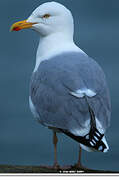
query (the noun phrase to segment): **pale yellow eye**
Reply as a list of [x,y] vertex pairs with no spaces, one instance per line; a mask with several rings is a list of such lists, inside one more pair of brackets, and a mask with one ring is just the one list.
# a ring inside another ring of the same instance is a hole
[[42,17],[45,18],[49,18],[50,16],[50,14],[46,14]]

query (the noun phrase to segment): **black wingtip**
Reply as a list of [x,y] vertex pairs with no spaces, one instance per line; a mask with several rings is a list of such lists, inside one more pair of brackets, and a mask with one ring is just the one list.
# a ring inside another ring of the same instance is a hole
[[107,151],[107,147],[103,141],[102,140],[102,139],[104,135],[105,134],[101,134],[96,128],[93,128],[93,130],[91,129],[88,135],[87,133],[85,136],[77,136],[68,131],[63,129],[58,129],[65,134],[79,143],[80,143],[90,148],[92,148],[96,150],[96,151],[105,152]]

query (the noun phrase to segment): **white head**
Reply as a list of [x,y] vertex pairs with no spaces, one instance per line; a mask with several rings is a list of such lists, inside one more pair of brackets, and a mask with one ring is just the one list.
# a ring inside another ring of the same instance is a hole
[[33,12],[27,20],[16,23],[12,26],[11,30],[18,30],[16,31],[26,28],[30,28],[35,30],[40,33],[40,36],[46,36],[50,35],[54,33],[65,33],[65,35],[70,34],[70,37],[73,37],[74,30],[74,26],[72,14],[71,13],[67,8],[60,4],[56,2],[48,2],[41,5],[33,11]]
[[34,24],[31,28],[39,32],[41,36],[46,36],[53,33],[60,32],[67,33],[71,33],[73,36],[74,27],[72,14],[71,13],[67,8],[60,4],[56,2],[48,2],[41,5],[33,11],[33,12],[30,16],[27,21],[30,22],[35,22],[38,24]]
[[39,46],[37,52],[36,61],[37,61],[36,65],[38,68],[39,63],[43,60],[65,51],[79,51],[79,49],[75,44],[73,40],[74,28],[74,24],[72,15],[70,11],[65,7],[61,4],[56,2],[48,2],[41,5],[33,11],[31,15],[29,16],[27,20],[21,21],[16,23],[12,25],[11,30],[12,31],[18,31],[22,29],[25,29],[30,28],[36,31],[40,34],[40,41]]

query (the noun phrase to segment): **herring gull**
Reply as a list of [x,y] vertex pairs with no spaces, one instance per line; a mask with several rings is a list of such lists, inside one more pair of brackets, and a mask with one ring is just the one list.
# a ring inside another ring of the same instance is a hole
[[57,145],[58,139],[56,133],[60,132],[70,137],[79,143],[80,147],[79,156],[77,166],[81,168],[81,148],[87,151],[107,152],[109,148],[105,137],[105,133],[110,124],[111,106],[109,92],[104,73],[100,66],[74,43],[73,37],[74,33],[74,21],[71,12],[65,7],[63,5],[56,2],[48,2],[41,5],[33,11],[27,20],[18,22],[12,25],[11,31],[17,31],[29,28],[37,31],[40,37],[40,41],[37,52],[36,59],[36,64],[31,79],[29,101],[31,110],[34,116],[38,121],[40,123],[53,131],[54,157],[54,166],[55,168],[59,167],[57,160]]

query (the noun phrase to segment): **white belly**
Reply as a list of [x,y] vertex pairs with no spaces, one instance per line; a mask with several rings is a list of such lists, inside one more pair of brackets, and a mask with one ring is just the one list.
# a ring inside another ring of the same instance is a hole
[[39,115],[38,114],[32,101],[30,95],[29,97],[29,103],[30,109],[33,115],[36,119],[39,119]]

